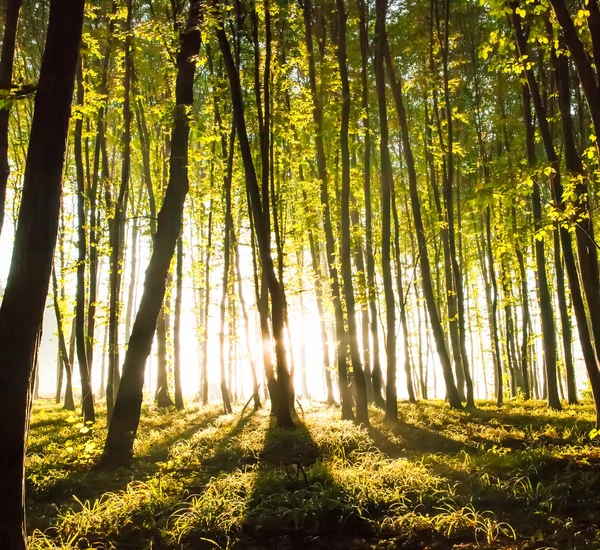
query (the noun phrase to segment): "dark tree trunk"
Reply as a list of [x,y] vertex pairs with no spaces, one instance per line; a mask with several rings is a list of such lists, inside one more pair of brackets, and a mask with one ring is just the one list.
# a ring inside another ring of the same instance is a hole
[[[569,59],[563,55],[559,56],[553,47],[552,58],[554,64],[563,139],[565,162],[567,170],[576,180],[575,186],[576,198],[574,202],[575,212],[575,235],[581,280],[587,302],[589,315],[591,320],[593,338],[596,349],[596,357],[600,359],[600,275],[598,271],[598,253],[594,239],[594,229],[589,203],[590,191],[588,187],[587,175],[584,170],[582,161],[575,143],[575,135],[571,113],[571,91],[569,85]],[[572,366],[567,365],[567,376],[570,380],[569,385],[569,400],[578,398],[574,385],[575,381]]]
[[[531,398],[531,393],[528,357],[529,335],[530,314],[529,305],[529,290],[524,257],[520,244],[516,246],[516,255],[519,269],[521,288],[522,314],[521,346],[520,349],[520,366],[523,379],[523,388],[524,396],[527,400]],[[513,230],[517,235],[516,218],[516,212],[514,207],[512,211],[513,223]]]
[[[347,66],[346,51],[346,23],[347,17],[344,5],[344,0],[336,0],[338,20],[337,37],[337,50],[338,64],[342,82],[342,106],[340,140],[342,168],[341,225],[341,264],[343,288],[346,309],[348,332],[348,340],[355,388],[356,402],[356,419],[359,424],[369,425],[367,394],[365,377],[359,350],[356,321],[356,313],[354,291],[352,276],[352,251],[350,219],[350,158],[348,138],[348,131],[350,119],[350,86]],[[393,386],[394,394],[390,396],[396,403],[395,390],[395,385],[388,383],[388,389]],[[397,412],[390,411],[391,420],[397,419]],[[393,379],[395,379],[395,361],[392,366],[394,371]],[[388,367],[388,381],[390,375]]]
[[[111,50],[111,38],[114,32],[115,18],[110,17],[108,28],[108,42],[104,52],[104,57],[99,94],[104,98],[98,112],[94,151],[92,180],[89,197],[90,204],[89,233],[90,248],[89,253],[89,288],[87,322],[87,348],[86,353],[88,364],[88,370],[92,370],[94,354],[95,317],[97,296],[98,278],[98,265],[99,221],[97,217],[97,203],[100,191],[107,183],[109,175],[108,170],[108,161],[106,155],[105,130],[105,116],[108,99],[108,75],[110,66]],[[116,0],[112,1],[111,16],[116,12]],[[104,394],[104,376],[101,376],[101,394]],[[102,183],[99,188],[100,178],[100,167],[102,171]]]
[[[157,321],[156,331],[157,349],[157,383],[155,395],[155,400],[157,407],[162,408],[172,407],[174,403],[169,394],[168,355],[167,351],[169,326],[164,300],[164,297]],[[165,293],[170,291],[172,278],[169,274],[167,278]]]
[[[600,416],[600,373],[595,352],[591,344],[584,305],[575,262],[570,234],[564,226],[560,228],[560,237],[580,338],[581,344],[597,407],[597,414]],[[536,114],[542,140],[548,161],[551,166],[550,183],[555,207],[560,210],[564,210],[562,187],[560,179],[559,163],[554,146],[547,118],[547,113],[541,98],[538,85],[532,69],[528,66],[524,66],[524,71]],[[561,408],[558,394],[556,364],[546,358],[546,368],[549,406],[557,409]],[[517,48],[521,56],[528,55],[526,39],[521,25],[520,16],[514,12],[516,4],[511,2],[512,13],[511,17],[516,37]],[[554,359],[557,353],[554,349]]]
[[180,34],[180,48],[177,58],[176,102],[173,126],[169,181],[161,210],[158,217],[158,226],[152,255],[146,274],[144,289],[124,361],[122,378],[113,413],[101,462],[106,465],[120,464],[130,460],[133,450],[133,444],[140,418],[146,361],[150,353],[158,316],[164,299],[167,276],[181,228],[184,202],[189,188],[188,171],[189,112],[193,101],[193,87],[197,56],[200,48],[200,33],[198,28],[200,13],[200,4],[198,0],[191,0],[187,24]]
[[183,400],[181,376],[181,351],[180,344],[181,322],[181,310],[183,286],[183,241],[180,233],[177,243],[176,275],[177,279],[176,286],[176,292],[174,318],[174,364],[173,368],[174,380],[174,391],[175,405],[178,410],[182,410],[184,405]]
[[[454,408],[462,408],[462,404],[456,387],[449,354],[446,345],[445,337],[436,304],[431,275],[431,269],[417,185],[417,177],[410,139],[407,119],[403,101],[400,83],[392,86],[395,104],[400,125],[403,150],[408,172],[409,186],[411,205],[417,239],[418,253],[421,270],[423,291],[426,303],[432,330],[446,385],[446,392],[450,405]],[[392,83],[397,82],[390,63],[389,70]],[[380,63],[383,65],[383,58]],[[383,45],[387,45],[387,40]]]
[[[227,167],[223,183],[225,211],[224,216],[225,220],[223,252],[224,260],[223,266],[222,293],[220,305],[220,328],[219,339],[220,361],[220,373],[221,375],[220,386],[224,409],[224,413],[228,414],[232,413],[232,406],[226,376],[225,337],[226,315],[227,302],[229,291],[229,281],[231,246],[231,235],[233,231],[233,221],[231,207],[231,189],[235,139],[235,130],[232,128],[229,139],[229,149],[223,135],[221,135],[222,149],[222,153],[223,159],[227,159]],[[216,108],[216,117],[217,127],[221,129],[221,124],[220,117]],[[229,334],[230,342],[233,336]]]
[[[5,4],[6,8],[5,12],[4,29],[2,44],[2,49],[0,55],[0,90],[9,90],[12,83],[12,78],[17,28],[18,24],[19,12],[22,4],[22,0],[6,0]],[[8,160],[8,141],[10,110],[10,106],[4,105],[0,110],[0,235],[2,231],[4,218],[7,182],[10,172],[10,168]]]
[[386,400],[386,419],[393,421],[398,420],[396,385],[396,328],[395,301],[391,271],[391,256],[390,252],[391,234],[391,193],[393,185],[393,177],[389,149],[389,136],[387,114],[385,85],[384,62],[386,46],[386,38],[385,23],[387,8],[387,0],[376,0],[376,23],[375,74],[380,126],[381,204],[382,228],[382,270],[386,309],[387,337],[386,345],[387,365]]
[[320,182],[320,199],[323,210],[323,220],[325,233],[327,260],[334,310],[334,325],[337,342],[336,352],[342,413],[343,419],[354,419],[354,414],[352,408],[352,398],[349,386],[347,369],[348,341],[348,336],[344,326],[344,320],[339,279],[336,264],[335,246],[331,216],[328,185],[328,176],[323,138],[323,117],[321,101],[317,91],[315,62],[313,51],[312,22],[312,9],[311,0],[304,0],[304,20],[306,44],[309,58],[309,77],[311,93],[313,104],[313,117],[315,128],[315,142],[318,174]]
[[[201,401],[203,405],[208,405],[208,331],[210,304],[210,266],[212,251],[213,211],[212,213],[213,202],[211,198],[209,209],[208,221],[207,238],[204,282],[205,288],[205,296],[203,318],[204,316],[204,332],[203,336],[201,378],[202,383],[201,388]],[[211,164],[211,180],[213,168]]]
[[[588,105],[594,129],[595,135],[600,135],[600,84],[598,80],[598,72],[600,68],[597,64],[595,72],[584,45],[580,38],[579,33],[570,15],[564,0],[550,0],[557,20],[563,32],[564,40],[569,50],[580,80]],[[596,0],[591,0],[586,4],[591,16],[588,18],[593,45],[594,60],[596,64],[600,61],[600,39],[598,35],[600,16]],[[517,3],[511,2],[511,7],[516,7]]]
[[371,136],[369,112],[368,53],[369,48],[368,29],[368,8],[366,0],[357,0],[359,15],[359,31],[361,58],[361,105],[363,116],[362,124],[365,131],[364,146],[364,176],[363,185],[365,200],[365,247],[368,301],[370,314],[370,320],[371,346],[369,350],[373,392],[373,400],[377,406],[384,407],[385,403],[382,394],[382,378],[379,354],[379,336],[377,322],[377,298],[375,278],[375,266],[373,248],[371,195]]
[[110,223],[110,260],[111,264],[110,281],[109,328],[109,358],[107,392],[107,422],[110,423],[116,396],[118,392],[120,380],[119,365],[119,308],[123,254],[123,237],[129,187],[131,158],[131,122],[130,93],[132,77],[132,43],[131,28],[133,5],[131,0],[127,0],[126,33],[124,59],[124,90],[122,150],[121,180],[117,198],[113,205],[115,215]]
[[[248,358],[251,369],[253,388],[254,410],[260,409],[261,405],[257,372],[255,363],[252,356],[252,351],[250,345],[250,340],[249,323],[245,300],[243,296],[243,287],[241,273],[240,262],[239,243],[235,243],[235,264],[238,287],[238,296],[243,318]],[[235,235],[232,234],[233,239],[235,242]]]
[[[60,367],[64,366],[66,377],[66,383],[64,409],[70,411],[74,411],[75,407],[72,389],[72,364],[70,360],[70,355],[67,349],[61,310],[59,302],[59,297],[57,280],[54,268],[52,268],[52,275],[53,301],[56,319],[59,345],[59,355],[61,362]],[[60,391],[59,389],[57,402],[60,402]],[[61,384],[62,386],[62,372],[60,373]]]
[[59,347],[57,351],[57,380],[55,396],[55,403],[58,404],[60,403],[62,395],[62,390],[64,370],[65,366],[62,357],[63,357]]
[[244,168],[247,190],[252,211],[263,273],[267,283],[271,300],[271,308],[273,331],[275,343],[277,366],[277,409],[276,413],[278,428],[291,428],[295,427],[291,414],[294,407],[289,395],[290,385],[290,376],[287,366],[287,352],[285,344],[285,306],[283,293],[281,288],[282,282],[277,279],[270,249],[269,227],[265,219],[258,181],[250,147],[245,120],[241,85],[238,70],[232,55],[229,43],[223,27],[215,29],[227,71],[230,85],[234,122],[236,127]]
[[394,252],[396,267],[396,285],[398,294],[400,317],[403,335],[404,361],[404,368],[409,399],[410,403],[415,403],[416,399],[411,369],[409,336],[406,309],[406,301],[405,292],[402,279],[402,269],[400,253],[400,227],[396,201],[396,195],[395,188],[393,188],[391,201],[394,224]]
[[45,48],[41,65],[23,184],[21,203],[16,231],[10,270],[0,310],[0,386],[0,439],[3,443],[0,464],[0,547],[21,550],[27,547],[24,498],[24,465],[31,406],[31,395],[41,334],[43,316],[47,295],[58,226],[62,177],[75,76],[82,32],[84,0],[52,0]]
[[568,400],[569,404],[575,404],[578,402],[573,358],[572,341],[572,328],[566,294],[564,275],[564,271],[562,263],[559,232],[558,229],[553,232],[554,238],[554,252],[557,293],[561,320],[562,335],[564,355],[564,360],[567,378],[567,386]]
[[143,190],[144,186],[139,186],[137,200],[135,199],[133,194],[130,194],[131,200],[131,207],[133,219],[130,239],[131,247],[131,270],[128,291],[125,321],[125,333],[127,339],[130,334],[134,306],[136,301],[137,289],[137,283],[139,275],[138,271],[139,225],[138,221]]
[[[85,271],[87,252],[86,232],[85,228],[86,224],[85,185],[82,149],[82,135],[83,125],[82,114],[79,114],[75,120],[74,139],[74,147],[77,185],[78,239],[78,256],[76,280],[76,301],[75,328],[76,346],[81,382],[83,418],[85,422],[95,422],[94,404],[91,383],[91,375],[87,359],[85,324],[86,294],[85,289]],[[84,92],[82,72],[82,60],[80,58],[78,66],[77,79],[77,105],[82,109],[84,104]]]
[[[308,233],[312,267],[315,278],[315,294],[320,323],[322,346],[323,363],[327,396],[327,403],[331,405],[335,404],[335,398],[333,392],[333,386],[331,378],[329,348],[329,340],[325,320],[325,309],[323,303],[324,297],[323,278],[320,259],[320,249],[317,241],[311,228],[312,226],[309,221],[308,228]],[[303,198],[305,206],[308,202],[307,193],[303,190]],[[303,179],[302,166],[299,167],[301,182]]]

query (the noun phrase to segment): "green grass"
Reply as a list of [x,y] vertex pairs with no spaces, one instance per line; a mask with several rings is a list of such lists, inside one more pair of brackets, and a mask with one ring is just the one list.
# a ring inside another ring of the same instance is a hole
[[222,415],[220,406],[199,408],[190,404],[184,412],[161,411],[145,404],[135,449],[136,459],[130,467],[107,472],[93,469],[106,435],[103,410],[96,426],[89,429],[70,414],[47,402],[37,403],[33,414],[27,466],[28,526],[31,549],[66,548],[170,549],[185,548],[350,548],[600,548],[600,445],[589,436],[595,415],[591,403],[567,407],[561,412],[550,411],[541,403],[512,402],[499,409],[490,402],[479,403],[475,412],[452,411],[443,402],[429,401],[415,405],[401,404],[399,425],[386,424],[381,411],[371,408],[372,427],[365,429],[341,420],[339,409],[304,402],[297,431],[278,431],[266,411]]

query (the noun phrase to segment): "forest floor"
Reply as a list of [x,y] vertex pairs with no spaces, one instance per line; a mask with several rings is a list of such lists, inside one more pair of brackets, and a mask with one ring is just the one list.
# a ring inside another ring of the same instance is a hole
[[[499,409],[490,402],[480,402],[473,412],[452,411],[441,401],[427,401],[414,405],[400,403],[400,424],[387,425],[380,410],[371,408],[372,428],[364,429],[342,420],[338,409],[305,402],[299,413],[298,429],[290,433],[276,429],[267,411],[237,410],[232,415],[222,415],[220,406],[199,407],[191,405],[183,412],[162,411],[145,404],[132,465],[108,472],[92,468],[101,452],[106,428],[83,426],[78,418],[46,400],[35,404],[31,425],[27,471],[28,528],[31,549],[66,548],[170,549],[185,548],[295,549],[488,548],[600,548],[600,441],[594,437],[592,403],[570,406],[560,413],[550,411],[540,402],[512,402]],[[106,418],[101,410],[98,425],[103,426]]]

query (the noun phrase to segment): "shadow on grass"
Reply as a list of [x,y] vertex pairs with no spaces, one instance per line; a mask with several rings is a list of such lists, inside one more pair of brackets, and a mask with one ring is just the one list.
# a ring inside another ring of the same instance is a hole
[[[175,431],[153,443],[149,454],[136,456],[130,465],[107,472],[95,469],[92,464],[79,464],[63,460],[59,456],[56,461],[48,463],[50,467],[39,473],[49,478],[43,485],[43,489],[35,492],[30,481],[26,484],[29,501],[39,503],[49,502],[53,505],[59,505],[65,503],[75,497],[81,500],[94,500],[108,492],[116,492],[123,489],[132,481],[144,481],[157,472],[159,468],[158,462],[166,460],[171,446],[178,441],[187,439],[197,432],[207,427],[218,417],[218,413],[212,410],[198,412],[196,418],[182,430]],[[138,434],[138,439],[147,436],[147,428],[142,425]],[[59,442],[63,445],[64,441]]]
[[[392,458],[396,458],[405,457],[410,454],[415,453],[441,453],[456,454],[467,447],[462,443],[447,437],[437,432],[412,425],[404,423],[393,424],[387,427],[395,437],[393,440],[386,432],[376,425],[373,425],[368,428],[369,435],[375,446],[382,452]],[[397,437],[401,441],[394,441]]]
[[293,430],[281,430],[276,427],[274,418],[270,418],[264,445],[256,471],[252,492],[247,505],[237,548],[277,548],[302,549],[333,548],[331,541],[333,537],[338,545],[345,536],[359,537],[361,532],[372,533],[372,527],[349,506],[343,490],[335,482],[318,447],[303,421],[297,420],[297,428]]

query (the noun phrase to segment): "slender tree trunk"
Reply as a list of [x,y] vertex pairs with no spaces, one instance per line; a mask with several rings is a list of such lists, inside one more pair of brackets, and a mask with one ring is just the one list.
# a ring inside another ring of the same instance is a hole
[[285,309],[284,296],[281,288],[282,282],[278,280],[275,270],[269,244],[269,227],[265,218],[258,181],[250,147],[245,120],[241,85],[237,66],[233,58],[225,31],[222,27],[216,29],[217,36],[229,79],[233,111],[233,116],[238,136],[244,169],[247,189],[250,200],[263,273],[267,281],[271,302],[272,321],[277,363],[277,423],[280,428],[291,428],[295,427],[291,414],[294,407],[289,395],[290,383],[290,376],[287,366],[287,352],[285,342]]
[[177,276],[175,305],[174,318],[174,389],[175,405],[178,410],[182,410],[184,405],[183,400],[181,376],[181,350],[180,346],[181,332],[181,310],[183,286],[183,243],[182,236],[180,233],[177,243],[176,276]]
[[[77,356],[81,381],[83,418],[85,422],[95,422],[95,415],[91,381],[91,374],[87,360],[86,347],[85,322],[86,297],[85,288],[85,271],[87,252],[86,232],[85,228],[86,224],[85,186],[82,147],[83,116],[80,112],[75,121],[74,138],[74,147],[77,185],[78,237],[78,254],[77,271],[75,329]],[[77,104],[82,110],[84,103],[84,93],[81,57],[78,64],[77,79]]]
[[402,269],[400,253],[400,231],[399,218],[397,210],[395,187],[393,188],[391,201],[394,224],[394,252],[396,267],[396,281],[399,303],[400,316],[403,335],[404,361],[404,368],[409,398],[410,403],[415,403],[416,399],[411,369],[409,336],[406,309],[407,301],[403,285],[402,276]]
[[157,321],[156,331],[157,349],[157,385],[155,395],[155,401],[158,408],[165,408],[174,406],[174,403],[170,396],[169,389],[168,346],[169,321],[165,305],[165,301],[169,302],[167,296],[171,291],[172,281],[172,276],[168,275],[166,283],[165,295]]
[[[530,315],[529,304],[529,290],[524,257],[520,244],[516,246],[516,255],[519,267],[521,290],[522,312],[521,349],[520,347],[520,366],[523,379],[523,388],[524,396],[527,400],[531,398],[531,393],[528,358],[529,334]],[[514,207],[512,211],[513,223],[513,231],[517,235],[516,218],[516,213]]]
[[132,15],[133,7],[132,0],[127,0],[127,11],[125,28],[124,79],[123,123],[122,146],[121,180],[117,198],[113,205],[114,211],[113,219],[110,223],[110,239],[111,257],[109,329],[109,367],[107,389],[107,422],[110,423],[114,405],[120,382],[119,363],[119,319],[121,278],[121,272],[123,261],[123,237],[129,187],[131,158],[131,123],[130,92],[132,77]]
[[[72,364],[70,360],[70,355],[67,350],[61,311],[60,306],[57,280],[54,268],[53,266],[52,273],[53,301],[56,319],[59,345],[59,356],[61,360],[61,369],[64,364],[66,376],[66,383],[64,409],[70,411],[74,411],[75,407],[72,388]],[[58,403],[60,400],[60,390],[58,396]],[[62,386],[62,372],[61,374],[61,384]]]
[[[232,127],[230,134],[228,149],[223,134],[221,137],[223,159],[227,159],[227,166],[226,173],[224,177],[224,189],[225,219],[223,253],[224,257],[222,285],[222,295],[220,305],[220,329],[219,338],[220,360],[220,369],[221,377],[220,386],[225,415],[232,413],[231,400],[226,378],[225,337],[226,315],[227,300],[229,292],[229,283],[231,240],[231,235],[233,231],[233,226],[231,196],[232,171],[233,167],[235,138],[235,131]],[[221,129],[220,119],[217,109],[217,126]],[[229,333],[229,340],[233,338]]]
[[[431,269],[417,185],[417,178],[409,134],[407,119],[401,92],[400,84],[392,86],[396,108],[401,130],[402,145],[408,172],[409,186],[411,205],[417,239],[419,260],[421,269],[423,291],[426,303],[432,330],[446,385],[446,392],[450,405],[454,408],[462,408],[461,401],[456,387],[449,354],[446,344],[445,337],[436,304],[431,275]],[[392,82],[396,81],[390,63],[388,68]],[[381,66],[379,70],[383,71],[383,59],[380,60]],[[381,46],[386,46],[386,40]]]
[[[213,201],[211,198],[209,209],[208,221],[207,238],[204,282],[205,288],[205,296],[203,318],[204,316],[204,327],[202,361],[202,368],[201,377],[202,381],[201,394],[201,400],[203,405],[208,405],[208,332],[210,304],[210,267],[212,251],[213,206]],[[211,183],[212,179],[213,168],[211,163]]]
[[[308,228],[308,233],[312,267],[315,278],[315,294],[320,323],[323,361],[327,398],[327,402],[330,406],[335,404],[335,398],[333,392],[333,385],[331,377],[329,349],[329,341],[325,319],[323,278],[320,259],[320,251],[318,242],[314,237],[312,226],[309,221]],[[303,198],[305,206],[308,202],[307,193],[303,190]],[[300,166],[300,179],[303,180],[302,171],[302,166]]]
[[[98,111],[93,162],[92,182],[89,197],[90,206],[89,229],[90,248],[89,253],[89,288],[87,322],[87,348],[86,353],[88,364],[88,370],[92,370],[94,354],[95,317],[98,285],[98,267],[99,221],[97,217],[97,208],[99,192],[107,183],[109,176],[105,137],[105,116],[108,100],[108,76],[112,48],[111,39],[114,32],[115,18],[111,16],[116,12],[116,0],[113,0],[108,27],[108,41],[105,49],[100,88],[99,92],[103,99]],[[102,376],[102,385],[101,394],[104,394],[104,376]],[[102,172],[102,184],[99,189],[100,177],[100,167]]]
[[130,195],[132,199],[132,205],[131,203],[133,217],[131,235],[131,271],[128,291],[125,326],[125,332],[127,339],[130,333],[134,304],[135,306],[138,275],[138,267],[139,229],[138,217],[144,186],[140,186],[138,191],[137,204],[134,198],[134,194]]
[[572,328],[567,301],[564,276],[564,271],[562,263],[559,232],[555,229],[554,233],[554,246],[555,266],[557,294],[561,319],[561,324],[565,366],[567,378],[568,401],[570,405],[578,402],[573,358],[572,343]]
[[23,183],[23,189],[10,270],[0,310],[0,374],[0,438],[2,445],[0,463],[0,547],[21,550],[27,547],[25,515],[24,466],[32,397],[31,393],[35,374],[43,320],[58,226],[62,177],[75,76],[83,22],[84,0],[52,0],[45,46],[38,84]]
[[57,380],[55,396],[55,403],[58,404],[61,402],[62,392],[63,378],[64,364],[61,352],[59,347],[57,351]]
[[338,370],[342,418],[347,419],[354,419],[354,414],[352,410],[352,398],[349,386],[347,368],[348,342],[348,335],[345,329],[340,287],[337,268],[328,186],[328,176],[323,138],[323,117],[321,101],[317,91],[315,62],[313,51],[312,22],[312,9],[311,0],[304,0],[304,20],[306,43],[309,59],[309,77],[311,93],[313,104],[313,117],[315,128],[315,142],[318,174],[320,182],[320,199],[323,210],[323,218],[325,234],[327,260],[334,311],[334,326],[337,342],[336,354]]
[[248,355],[248,359],[250,363],[253,385],[253,389],[254,409],[257,410],[261,408],[261,404],[259,392],[259,387],[256,366],[252,356],[252,350],[250,346],[250,342],[249,321],[245,301],[243,295],[243,288],[240,264],[240,254],[239,243],[235,243],[235,265],[238,287],[238,296],[243,318],[246,343],[246,350]]
[[[356,313],[354,291],[352,276],[352,251],[350,219],[350,158],[348,138],[348,131],[350,119],[350,86],[347,66],[346,51],[346,23],[347,17],[344,5],[344,0],[336,0],[338,20],[337,39],[337,50],[338,62],[342,83],[342,108],[340,138],[342,169],[341,232],[341,264],[343,288],[346,309],[348,332],[348,339],[356,396],[356,419],[359,424],[369,425],[367,392],[366,383],[359,350],[356,321]],[[395,400],[393,405],[388,399],[388,407],[397,408],[397,401],[394,384],[388,384],[388,396]],[[397,420],[397,412],[386,410],[386,416],[392,420]],[[395,361],[392,365],[394,372],[390,379],[390,363],[388,363],[388,380],[395,380]],[[393,395],[389,391],[393,385]]]
[[382,394],[382,378],[379,354],[379,335],[377,323],[377,298],[375,276],[375,265],[373,247],[371,192],[371,136],[369,110],[368,54],[369,45],[368,28],[368,6],[366,0],[357,0],[359,15],[359,32],[361,59],[361,107],[363,115],[362,124],[365,132],[364,143],[364,174],[363,185],[365,200],[365,247],[368,301],[370,317],[371,346],[369,350],[371,371],[372,375],[373,399],[376,405],[383,408],[385,404]]
[[181,229],[184,202],[189,188],[188,171],[189,112],[193,101],[193,87],[197,56],[200,48],[200,33],[198,27],[200,12],[199,0],[191,0],[187,23],[180,35],[180,47],[177,58],[176,104],[174,114],[169,181],[159,216],[154,248],[146,274],[144,289],[124,361],[122,378],[113,413],[101,462],[106,465],[120,464],[129,460],[133,451],[133,444],[140,418],[146,361],[150,353],[157,320],[165,295],[167,275]]
[[[4,31],[0,56],[0,90],[9,90],[12,83],[12,77],[19,12],[22,4],[22,0],[6,0],[5,5]],[[2,231],[4,216],[7,184],[10,171],[10,166],[8,160],[8,144],[10,109],[9,105],[5,105],[0,110],[0,235]]]
[[[597,408],[597,421],[600,422],[600,372],[595,351],[592,346],[588,328],[584,305],[575,262],[570,235],[566,228],[560,227],[560,237],[571,294],[580,337],[581,344]],[[562,186],[560,176],[558,158],[555,151],[545,109],[540,96],[538,84],[530,67],[524,65],[524,71],[536,114],[542,140],[548,161],[551,165],[550,182],[555,206],[560,210],[564,210]],[[558,396],[556,375],[556,364],[546,362],[549,407],[560,409],[560,402]],[[510,4],[513,11],[511,17],[515,32],[518,51],[522,56],[527,54],[527,43],[522,29],[519,15],[514,12],[515,6],[514,2]]]
[[375,72],[380,128],[380,150],[381,190],[382,270],[386,309],[387,339],[386,344],[387,366],[386,399],[386,419],[393,421],[398,420],[396,385],[396,327],[395,300],[391,272],[391,256],[390,252],[391,234],[391,194],[393,186],[393,177],[389,149],[389,138],[387,114],[385,85],[384,62],[386,46],[386,39],[385,22],[387,10],[387,0],[376,0],[376,25]]

